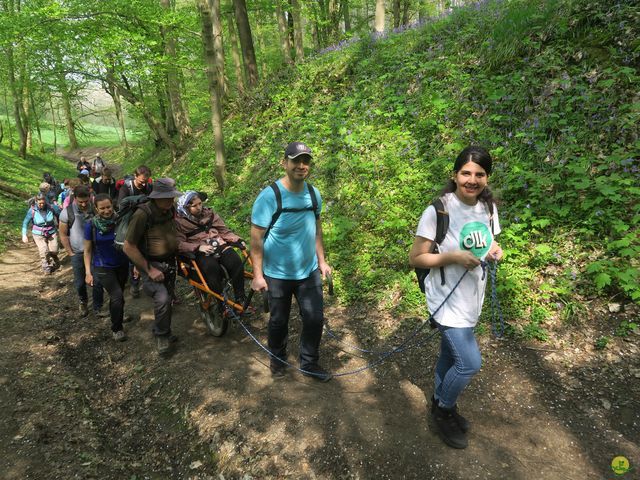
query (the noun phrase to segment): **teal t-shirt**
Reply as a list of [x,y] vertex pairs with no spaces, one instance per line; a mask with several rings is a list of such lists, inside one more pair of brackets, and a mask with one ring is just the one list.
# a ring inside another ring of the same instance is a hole
[[[263,252],[263,273],[270,277],[285,280],[299,280],[307,278],[319,267],[316,252],[316,216],[312,210],[300,212],[282,212],[276,223],[271,229],[264,243]],[[254,225],[267,229],[277,208],[276,196],[271,187],[267,187],[260,192],[253,206],[251,220]],[[306,183],[303,191],[299,193],[289,192],[278,179],[276,183],[280,190],[282,198],[282,208],[306,208],[312,206],[311,197]],[[320,215],[322,207],[322,201],[319,191],[313,186],[318,204],[315,214]]]

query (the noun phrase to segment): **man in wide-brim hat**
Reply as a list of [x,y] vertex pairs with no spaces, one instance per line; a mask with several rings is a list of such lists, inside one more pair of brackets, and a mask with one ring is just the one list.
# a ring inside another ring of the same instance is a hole
[[172,300],[175,283],[177,242],[175,222],[174,200],[183,194],[175,189],[175,181],[170,178],[160,178],[155,181],[151,192],[148,197],[150,201],[140,204],[132,215],[127,231],[124,244],[124,251],[140,272],[144,292],[153,299],[155,319],[152,330],[156,338],[158,353],[162,355],[168,353],[171,345],[176,339],[171,333]]

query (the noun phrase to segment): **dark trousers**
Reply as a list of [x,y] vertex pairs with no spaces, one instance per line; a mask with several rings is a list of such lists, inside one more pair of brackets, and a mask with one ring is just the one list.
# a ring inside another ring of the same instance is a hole
[[[87,286],[85,282],[86,270],[85,270],[83,253],[76,253],[71,257],[71,261],[74,278],[74,286],[81,302],[86,304],[88,300]],[[98,277],[94,277],[94,284],[92,288],[93,310],[97,311],[102,308],[104,300],[103,295],[103,288]]]
[[264,276],[268,286],[268,291],[270,310],[270,318],[268,326],[268,345],[271,353],[282,360],[286,360],[287,349],[288,325],[293,295],[295,297],[299,306],[302,324],[299,361],[302,369],[317,365],[319,357],[319,347],[321,339],[324,320],[322,282],[320,272],[318,268],[308,278],[301,280],[282,280]]
[[240,257],[234,249],[228,248],[218,257],[211,255],[207,256],[200,252],[196,253],[196,262],[204,276],[210,288],[217,293],[221,293],[223,288],[223,273],[221,265],[226,269],[230,277],[236,301],[243,301],[245,297],[244,284],[243,263]]
[[128,265],[126,264],[116,268],[94,267],[94,279],[96,276],[109,294],[109,307],[111,322],[111,328],[113,332],[123,330],[124,304],[125,304],[123,290],[124,290],[128,274]]
[[163,282],[153,282],[144,271],[140,272],[142,283],[142,288],[145,293],[152,298],[154,307],[154,314],[155,320],[152,329],[155,336],[167,336],[171,335],[172,299],[173,299],[176,276],[176,271],[174,265],[166,271],[163,270],[164,278]]

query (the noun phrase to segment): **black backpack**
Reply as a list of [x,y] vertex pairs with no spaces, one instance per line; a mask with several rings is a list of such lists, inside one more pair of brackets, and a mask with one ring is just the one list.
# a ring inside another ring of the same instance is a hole
[[120,202],[116,220],[115,233],[115,248],[120,251],[123,251],[124,244],[128,228],[132,215],[138,208],[142,208],[145,212],[147,216],[147,229],[151,227],[152,222],[151,213],[148,207],[149,198],[145,195],[127,196]]
[[[446,236],[449,226],[449,214],[445,207],[442,198],[438,198],[430,204],[436,209],[436,234],[429,253],[439,253],[438,245],[443,241]],[[425,280],[431,269],[426,268],[416,267],[415,270],[421,292],[425,293]],[[493,233],[493,203],[487,205],[489,215],[491,232]],[[440,267],[441,285],[445,285],[445,280],[444,267]]]
[[319,217],[317,211],[318,203],[313,186],[309,183],[305,182],[308,188],[311,200],[311,206],[302,208],[282,208],[282,196],[276,181],[269,186],[274,192],[277,204],[276,210],[272,216],[271,221],[264,234],[263,241],[265,241],[271,229],[275,224],[280,216],[283,212],[298,213],[309,211],[313,211],[316,221]]

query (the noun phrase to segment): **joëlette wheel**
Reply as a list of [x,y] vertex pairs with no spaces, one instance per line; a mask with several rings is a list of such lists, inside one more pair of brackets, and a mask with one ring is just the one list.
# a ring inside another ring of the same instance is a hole
[[200,314],[210,334],[217,337],[223,336],[227,330],[228,326],[228,318],[224,317],[219,310],[217,301],[212,301],[208,308],[204,308],[203,305],[207,298],[207,294],[197,289],[196,290],[199,300]]

